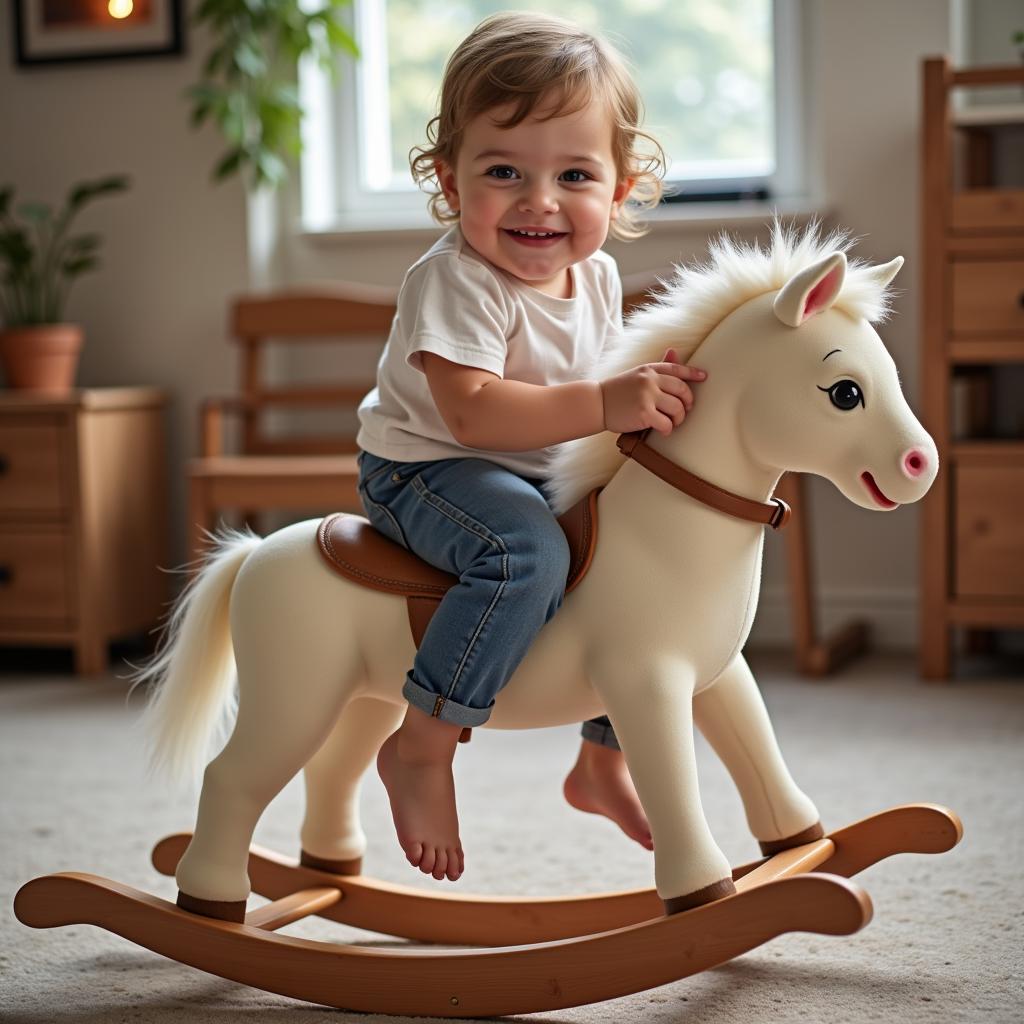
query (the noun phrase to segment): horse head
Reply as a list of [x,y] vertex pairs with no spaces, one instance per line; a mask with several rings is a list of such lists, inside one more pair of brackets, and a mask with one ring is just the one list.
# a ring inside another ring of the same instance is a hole
[[[865,508],[887,511],[922,498],[937,475],[937,447],[912,412],[903,395],[895,363],[868,318],[855,312],[855,304],[840,301],[848,276],[848,261],[843,251],[833,251],[792,274],[781,288],[754,300],[720,325],[724,330],[752,331],[743,347],[746,385],[740,399],[741,440],[752,458],[761,465],[818,474],[832,481],[848,499]],[[901,256],[882,266],[859,266],[856,288],[884,291],[903,264]]]

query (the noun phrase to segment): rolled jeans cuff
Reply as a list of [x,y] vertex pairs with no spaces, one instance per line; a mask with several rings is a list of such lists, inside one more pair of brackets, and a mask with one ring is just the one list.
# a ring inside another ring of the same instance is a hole
[[465,727],[474,727],[482,725],[490,718],[492,707],[478,708],[462,705],[424,688],[407,676],[401,693],[411,705],[431,716],[450,723]]
[[613,728],[610,723],[606,724],[599,720],[588,720],[582,724],[581,734],[585,740],[617,750],[621,750]]

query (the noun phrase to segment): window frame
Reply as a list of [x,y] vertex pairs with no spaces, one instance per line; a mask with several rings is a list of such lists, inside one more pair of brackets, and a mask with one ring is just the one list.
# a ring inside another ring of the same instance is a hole
[[[387,65],[383,5],[373,0],[355,0],[345,14],[363,53],[358,61],[339,56],[335,79],[311,62],[300,67],[300,89],[305,108],[299,203],[301,230],[313,234],[352,233],[437,227],[428,214],[425,194],[411,183],[407,190],[372,190],[362,186],[361,124],[373,122],[366,81],[386,81]],[[666,202],[646,216],[649,223],[701,215],[712,210],[749,208],[753,199],[758,209],[780,207],[806,199],[811,189],[807,144],[804,67],[805,0],[772,0],[774,115],[776,165],[774,173],[763,177],[686,180],[684,189],[667,188]]]

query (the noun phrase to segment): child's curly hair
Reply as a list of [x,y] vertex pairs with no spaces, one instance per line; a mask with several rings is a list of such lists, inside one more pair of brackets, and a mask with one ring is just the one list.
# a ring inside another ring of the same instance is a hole
[[606,99],[613,119],[613,153],[619,179],[633,178],[634,184],[610,230],[613,237],[631,240],[647,231],[637,223],[637,212],[659,204],[666,161],[659,142],[639,127],[643,111],[639,92],[621,56],[608,44],[571,23],[550,16],[531,13],[509,12],[494,15],[482,21],[454,52],[445,67],[439,113],[427,125],[428,146],[416,146],[409,152],[413,177],[422,189],[429,182],[429,209],[435,220],[443,224],[456,223],[460,215],[449,207],[438,182],[435,164],[439,161],[454,167],[465,126],[479,114],[515,102],[511,115],[498,124],[509,129],[520,123],[551,98],[555,101],[549,118],[579,111],[595,96]]

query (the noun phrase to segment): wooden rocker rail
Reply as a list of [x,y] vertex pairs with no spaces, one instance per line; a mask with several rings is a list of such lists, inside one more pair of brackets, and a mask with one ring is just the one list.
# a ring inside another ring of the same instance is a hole
[[[285,888],[271,904],[251,912],[242,925],[192,915],[167,902],[116,882],[86,874],[66,873],[37,878],[21,888],[14,903],[18,919],[33,928],[92,923],[180,962],[238,982],[299,999],[362,1012],[453,1017],[491,1016],[559,1009],[626,995],[683,978],[727,961],[785,932],[802,931],[841,935],[856,932],[871,919],[871,903],[864,891],[838,874],[806,873],[820,867],[852,873],[898,851],[939,853],[955,845],[963,831],[954,813],[932,805],[911,805],[881,813],[824,838],[736,870],[737,894],[676,916],[660,917],[660,901],[649,891],[570,899],[523,901],[477,897],[435,896],[358,877],[335,876],[292,865],[273,855],[253,853],[249,868],[256,891]],[[378,949],[313,941],[274,934],[272,930],[311,913],[390,933],[496,935],[486,921],[497,913],[523,933],[569,932],[603,916],[606,920],[640,913],[638,921],[571,937],[471,950]],[[153,855],[161,870],[174,867],[184,843],[179,836],[159,843]],[[445,922],[449,913],[457,919],[454,929]]]
[[[332,885],[339,888],[345,898],[319,915],[357,928],[422,942],[492,946],[542,942],[611,930],[663,916],[663,905],[654,888],[604,894],[533,899],[436,893],[380,881],[364,876],[335,876],[298,865],[295,860],[255,846],[250,851],[248,871],[253,891],[272,900],[311,886]],[[830,855],[798,870],[816,869],[849,878],[885,858],[902,852],[942,853],[958,844],[963,829],[955,813],[936,805],[918,804],[891,808],[830,834],[826,840],[832,844]],[[162,874],[172,875],[191,837],[187,832],[166,837],[154,847],[153,864]],[[768,880],[764,875],[746,877],[768,864],[784,865],[789,852],[736,867],[732,872],[739,889]]]

